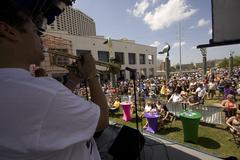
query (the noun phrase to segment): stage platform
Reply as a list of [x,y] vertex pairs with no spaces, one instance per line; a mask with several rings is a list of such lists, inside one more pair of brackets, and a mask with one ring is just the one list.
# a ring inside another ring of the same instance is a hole
[[[145,139],[145,143],[140,155],[141,155],[141,160],[195,160],[220,160],[220,158],[202,152],[182,145],[176,142],[169,141],[159,136],[160,135],[151,134],[144,132],[143,134]],[[99,148],[100,153],[102,160],[113,160],[113,158],[108,152],[113,143],[121,129],[122,125],[118,124],[111,123],[108,128],[104,131],[100,137],[96,139],[97,144]],[[119,146],[123,148],[126,146]]]

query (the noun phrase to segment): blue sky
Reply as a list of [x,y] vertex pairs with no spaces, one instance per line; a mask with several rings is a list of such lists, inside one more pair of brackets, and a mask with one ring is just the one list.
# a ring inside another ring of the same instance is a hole
[[[161,50],[167,41],[171,47],[170,54],[170,59],[172,64],[176,64],[179,63],[179,26],[181,26],[181,38],[182,64],[201,62],[202,58],[199,50],[195,48],[196,45],[208,43],[212,36],[211,33],[211,0],[77,0],[74,6],[92,18],[93,18],[96,24],[97,35],[101,35],[115,39],[128,38],[126,39],[135,40],[136,43],[155,46],[158,47],[158,51],[162,51]],[[234,51],[236,55],[240,55],[240,45],[230,45],[228,46],[208,48],[207,59],[218,59],[226,57],[229,57],[230,51]],[[164,55],[158,55],[158,59],[164,59]]]

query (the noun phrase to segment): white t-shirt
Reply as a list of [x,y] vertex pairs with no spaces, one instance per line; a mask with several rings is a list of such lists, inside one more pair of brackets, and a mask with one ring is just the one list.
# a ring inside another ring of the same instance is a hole
[[205,95],[206,91],[206,89],[204,88],[198,87],[195,92],[198,94],[198,97],[203,97]]
[[177,102],[181,102],[182,100],[182,96],[180,94],[174,93],[174,95],[173,93],[169,99],[169,101],[173,100],[171,101],[175,103]]
[[144,112],[150,112],[152,108],[151,105],[147,105],[146,103],[144,110]]
[[4,68],[0,70],[0,159],[7,160],[99,160],[100,158],[95,142],[92,137],[96,128],[100,114],[99,107],[95,104],[75,95],[68,89],[60,83],[53,79],[48,77],[40,77],[38,78],[32,77],[28,71],[21,69],[14,69]]
[[210,81],[208,85],[210,91],[211,90],[216,90],[216,86],[217,88],[216,83],[212,82],[211,83]]

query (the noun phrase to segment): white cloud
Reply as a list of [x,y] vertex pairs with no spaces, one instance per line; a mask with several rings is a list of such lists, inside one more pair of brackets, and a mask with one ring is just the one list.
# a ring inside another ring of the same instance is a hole
[[[143,16],[146,10],[149,6],[150,4],[149,0],[141,0],[140,2],[136,2],[133,9],[127,9],[127,12],[131,14],[136,17],[140,17]],[[156,1],[154,0],[150,0],[154,2]]]
[[[179,48],[179,42],[175,42],[173,45],[173,48]],[[183,41],[182,43],[181,41],[181,46],[183,46],[187,43]]]
[[194,29],[196,27],[193,25],[188,28],[190,29]]
[[202,27],[209,25],[210,21],[208,20],[203,19],[205,18],[201,18],[196,25],[192,25],[192,26],[188,28],[191,29]]
[[208,34],[211,35],[212,35],[212,29],[209,29]]
[[194,46],[190,49],[194,49],[193,50],[197,49],[196,46]]
[[149,46],[155,47],[159,47],[161,43],[159,41],[155,41],[154,43]]
[[198,27],[202,27],[206,26],[211,22],[208,20],[206,20],[203,18],[199,20],[197,26]]
[[186,19],[193,15],[197,11],[196,9],[192,9],[191,6],[190,6],[186,4],[186,0],[169,0],[166,4],[162,4],[153,11],[146,13],[144,17],[144,22],[149,25],[152,30],[157,30],[166,28],[170,26],[174,23],[178,22],[184,19]]

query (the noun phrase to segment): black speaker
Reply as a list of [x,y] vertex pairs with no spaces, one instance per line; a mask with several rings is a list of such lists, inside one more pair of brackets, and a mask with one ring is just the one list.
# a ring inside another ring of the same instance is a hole
[[109,152],[114,158],[114,160],[134,160],[138,158],[143,147],[145,142],[144,136],[137,130],[126,126],[123,126],[120,131],[118,135],[112,145],[109,150]]

